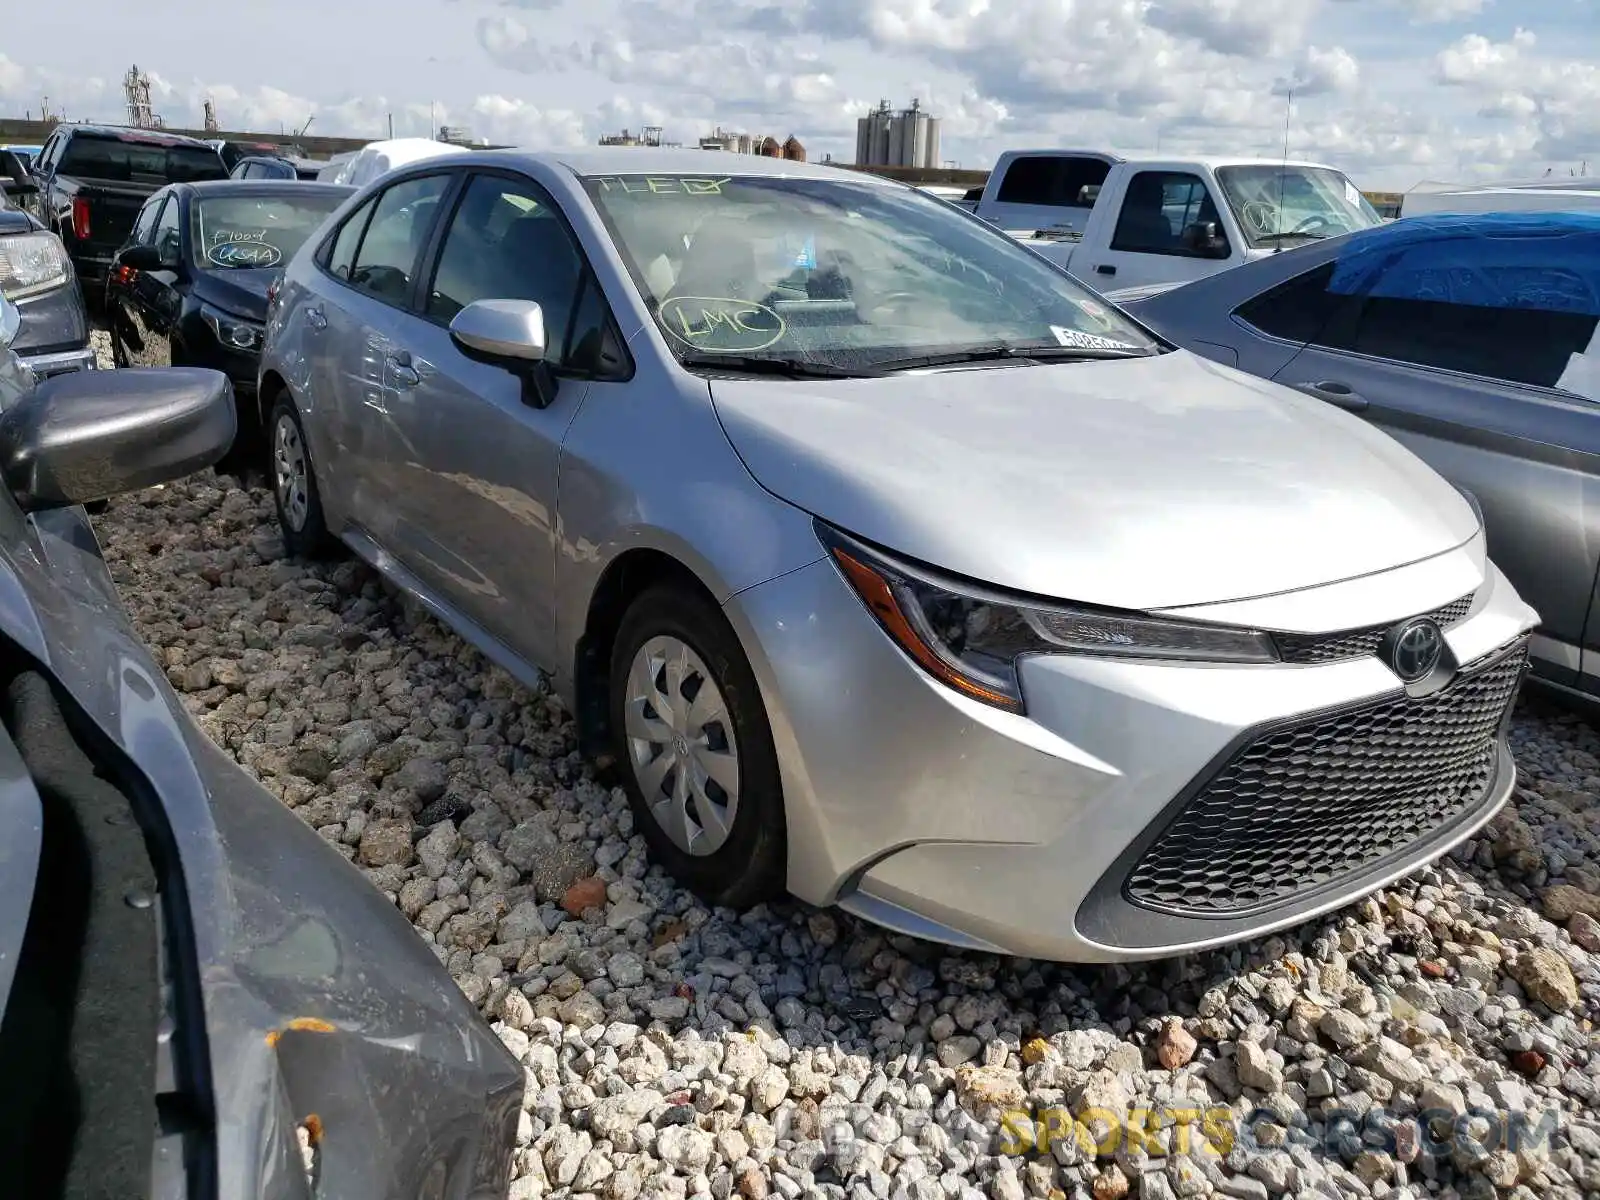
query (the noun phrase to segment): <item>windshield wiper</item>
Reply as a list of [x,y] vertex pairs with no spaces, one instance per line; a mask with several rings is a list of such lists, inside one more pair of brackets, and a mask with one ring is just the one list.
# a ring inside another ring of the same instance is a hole
[[800,378],[846,379],[876,377],[884,373],[876,369],[850,368],[799,359],[730,354],[700,353],[690,352],[679,355],[679,361],[685,366],[726,370],[730,372]]
[[1045,361],[1097,360],[1146,357],[1150,352],[1133,348],[1124,350],[1105,347],[1071,347],[1067,346],[1019,347],[1006,344],[997,344],[883,361],[875,365],[879,371],[898,371],[946,365],[1001,360]]
[[1273,242],[1290,238],[1304,238],[1314,240],[1323,239],[1333,235],[1324,232],[1287,231],[1257,235],[1257,241],[1263,243]]

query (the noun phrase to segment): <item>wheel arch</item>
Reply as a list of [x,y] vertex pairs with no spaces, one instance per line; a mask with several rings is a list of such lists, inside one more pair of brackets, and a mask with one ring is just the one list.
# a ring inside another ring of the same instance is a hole
[[615,765],[610,746],[610,719],[608,701],[610,657],[624,615],[636,597],[657,584],[674,583],[703,598],[708,605],[720,612],[721,606],[714,591],[695,570],[667,551],[654,547],[634,547],[620,553],[604,568],[590,594],[583,629],[575,643],[572,668],[574,712],[580,750],[601,772],[609,775]]

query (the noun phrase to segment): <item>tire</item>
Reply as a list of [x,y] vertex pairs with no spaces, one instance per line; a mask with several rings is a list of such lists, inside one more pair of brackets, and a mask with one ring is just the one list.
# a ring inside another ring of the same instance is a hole
[[[780,776],[769,722],[756,680],[734,632],[714,606],[681,585],[667,584],[652,586],[633,601],[623,618],[612,651],[608,707],[615,764],[631,801],[636,823],[657,862],[709,905],[741,910],[780,897],[786,892],[786,828]],[[677,647],[687,648],[688,672],[672,680],[679,689],[680,715],[672,719],[638,700],[669,674],[664,668],[652,678],[645,663],[671,662],[677,672]],[[691,702],[704,696],[705,679],[721,697],[723,717],[710,719]],[[658,813],[688,813],[676,836],[669,833]],[[689,773],[675,765],[686,749],[693,756]],[[655,733],[662,741],[636,740],[632,733]],[[721,782],[704,766],[716,762]],[[729,748],[737,774],[727,772]],[[698,795],[689,782],[699,777]],[[719,817],[726,831],[719,839]],[[658,766],[670,756],[673,766]]]
[[[268,446],[268,479],[273,488],[276,512],[285,550],[291,557],[320,560],[337,557],[340,547],[327,528],[303,427],[297,411],[286,394],[277,399],[271,413]],[[280,449],[283,454],[280,477]]]

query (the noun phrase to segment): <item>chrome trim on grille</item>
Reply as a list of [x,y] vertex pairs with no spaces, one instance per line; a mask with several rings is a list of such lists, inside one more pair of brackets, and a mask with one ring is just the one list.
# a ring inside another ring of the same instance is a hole
[[[1295,664],[1317,665],[1375,655],[1383,639],[1395,623],[1325,634],[1273,633],[1272,637],[1283,662]],[[1446,630],[1461,621],[1471,609],[1476,593],[1470,594],[1433,611],[1419,615],[1429,618]]]

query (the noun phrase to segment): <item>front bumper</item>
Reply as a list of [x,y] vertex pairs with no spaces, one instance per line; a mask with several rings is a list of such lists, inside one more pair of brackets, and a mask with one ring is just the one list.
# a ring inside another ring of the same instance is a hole
[[[726,607],[762,685],[780,757],[789,827],[791,891],[806,901],[838,906],[891,929],[958,946],[1052,960],[1109,961],[1165,957],[1260,935],[1338,908],[1437,857],[1491,819],[1515,782],[1503,726],[1520,674],[1486,702],[1492,710],[1473,747],[1477,776],[1453,806],[1436,802],[1401,840],[1352,856],[1337,843],[1285,842],[1285,855],[1306,855],[1305,886],[1260,897],[1243,887],[1234,907],[1136,904],[1125,885],[1134,866],[1190,799],[1246,746],[1271,731],[1406,697],[1398,678],[1373,655],[1314,665],[1194,665],[1062,655],[1024,659],[1021,676],[1029,713],[1020,717],[968,700],[928,678],[888,640],[828,560],[735,596]],[[1433,611],[1471,592],[1472,606],[1445,634],[1462,673],[1439,695],[1447,698],[1471,673],[1503,652],[1517,653],[1537,617],[1481,553],[1481,544],[1382,576],[1249,604],[1255,624],[1304,633],[1353,628],[1358,622],[1328,623],[1329,609],[1360,613],[1362,625]],[[1264,840],[1306,815],[1293,775],[1322,779],[1328,763],[1292,754],[1266,790],[1291,802],[1251,814]],[[1193,824],[1190,880],[1240,882],[1237,833]],[[1391,731],[1350,737],[1333,752],[1381,744]],[[1349,788],[1331,799],[1349,826]],[[1374,814],[1390,802],[1380,790],[1373,795]]]

